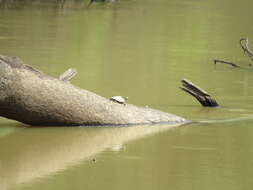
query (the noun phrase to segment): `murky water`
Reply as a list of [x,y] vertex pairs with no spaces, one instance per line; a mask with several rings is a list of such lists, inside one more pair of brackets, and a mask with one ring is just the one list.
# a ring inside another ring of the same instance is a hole
[[[77,77],[73,80],[74,84],[107,97],[118,95],[128,96],[130,104],[145,105],[194,120],[203,122],[178,127],[166,126],[145,126],[122,128],[26,128],[20,123],[4,119],[0,119],[0,190],[7,190],[106,189],[110,190],[127,189],[137,190],[170,189],[185,190],[252,189],[253,161],[253,68],[249,67],[250,60],[242,52],[238,42],[241,37],[249,37],[253,44],[252,9],[253,3],[249,0],[238,1],[234,0],[208,0],[204,1],[184,0],[121,0],[111,3],[96,3],[87,8],[88,1],[64,1],[56,3],[49,1],[0,1],[0,54],[19,56],[27,63],[53,76],[58,76],[70,67],[76,68],[79,72]],[[180,91],[179,87],[181,78],[187,78],[198,84],[214,95],[222,106],[214,109],[203,108],[191,97]],[[226,65],[213,65],[213,59],[222,59],[235,62],[244,67],[240,69],[236,69]]]

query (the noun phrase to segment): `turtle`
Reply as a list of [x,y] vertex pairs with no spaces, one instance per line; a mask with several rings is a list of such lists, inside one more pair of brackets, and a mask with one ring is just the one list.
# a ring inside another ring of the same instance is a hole
[[126,99],[127,101],[128,97],[117,96],[113,96],[109,99],[112,101],[117,103],[126,105]]

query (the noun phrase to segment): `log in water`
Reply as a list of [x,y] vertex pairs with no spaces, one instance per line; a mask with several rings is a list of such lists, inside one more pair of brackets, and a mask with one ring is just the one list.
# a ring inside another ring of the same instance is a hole
[[188,120],[175,115],[152,109],[144,107],[140,107],[129,104],[120,104],[98,95],[92,92],[82,89],[71,84],[70,82],[49,76],[40,71],[39,71],[28,65],[22,63],[20,59],[16,57],[0,56],[0,116],[15,120],[32,125],[52,125],[56,126],[69,125],[118,125],[141,124],[165,123],[169,123],[173,124],[178,123],[186,123]]

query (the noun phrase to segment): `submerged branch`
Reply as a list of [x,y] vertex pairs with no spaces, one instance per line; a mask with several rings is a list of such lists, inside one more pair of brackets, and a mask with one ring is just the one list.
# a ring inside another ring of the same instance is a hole
[[[249,43],[248,38],[241,38],[239,41],[241,47],[244,53],[247,54],[247,55],[253,62],[253,52],[249,47]],[[214,64],[220,63],[225,64],[227,64],[237,68],[240,67],[239,65],[232,62],[222,60],[216,59],[214,60]],[[249,64],[249,66],[252,66],[252,64]]]
[[179,88],[188,93],[194,97],[199,101],[202,106],[209,107],[215,107],[219,106],[219,105],[214,98],[210,96],[207,92],[196,85],[190,81],[186,79],[184,79],[181,81],[183,86]]
[[253,52],[250,50],[249,45],[248,38],[241,38],[239,42],[240,42],[240,45],[242,49],[244,52],[245,53],[247,54],[249,58],[253,61]]
[[240,66],[234,63],[226,61],[215,59],[214,62],[214,64],[221,63],[230,65],[234,67],[240,67]]

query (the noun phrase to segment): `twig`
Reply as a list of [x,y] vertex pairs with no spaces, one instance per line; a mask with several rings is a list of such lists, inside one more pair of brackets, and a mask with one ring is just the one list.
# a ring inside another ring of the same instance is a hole
[[221,63],[227,64],[232,66],[235,67],[240,67],[240,66],[234,63],[226,61],[215,59],[214,62],[214,64]]
[[247,54],[249,58],[253,61],[253,52],[250,50],[249,45],[248,38],[241,38],[239,42],[240,42],[240,45],[244,52],[245,53]]
[[72,68],[69,69],[59,76],[59,80],[65,81],[69,81],[77,74],[77,70]]
[[200,102],[202,106],[209,107],[215,107],[219,106],[219,105],[214,98],[210,96],[207,92],[196,85],[190,81],[186,79],[184,79],[180,82],[182,82],[182,87],[180,87],[182,90],[188,93],[194,97]]

